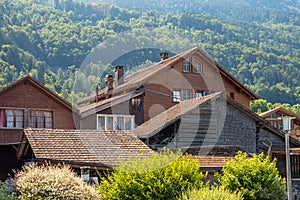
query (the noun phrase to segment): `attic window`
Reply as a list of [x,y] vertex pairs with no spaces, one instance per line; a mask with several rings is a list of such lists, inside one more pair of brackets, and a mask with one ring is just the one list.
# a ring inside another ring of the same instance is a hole
[[195,60],[194,63],[194,73],[198,73],[201,74],[202,72],[202,64],[199,62]]
[[49,129],[53,128],[53,116],[51,111],[32,110],[31,110],[29,113],[29,127],[36,128],[44,128]]
[[191,60],[189,59],[190,60],[185,60],[183,63],[183,72],[191,72]]
[[15,109],[0,109],[0,128],[18,128],[22,129],[23,128],[24,114],[23,110]]

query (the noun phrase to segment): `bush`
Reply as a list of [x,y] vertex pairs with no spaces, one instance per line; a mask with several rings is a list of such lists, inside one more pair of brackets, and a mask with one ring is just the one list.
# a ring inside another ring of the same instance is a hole
[[0,181],[0,199],[11,200],[12,198],[12,193],[9,188],[9,186],[5,183]]
[[276,160],[270,161],[269,157],[265,157],[263,154],[255,155],[251,158],[247,158],[247,153],[238,152],[237,156],[233,159],[228,161],[223,169],[223,176],[218,178],[219,183],[225,188],[232,191],[240,191],[243,195],[244,199],[249,200],[257,200],[255,199],[264,200],[276,200],[280,200],[284,199],[285,195],[285,182],[279,175],[278,171],[276,167]]
[[108,175],[107,179],[102,180],[99,190],[104,199],[166,199],[170,200],[175,199],[181,195],[183,191],[185,191],[190,188],[200,188],[204,186],[203,180],[205,177],[199,170],[199,162],[197,159],[193,159],[191,155],[183,155],[179,152],[173,153],[170,151],[166,151],[162,153],[154,153],[149,157],[139,157],[126,162],[122,162],[115,170],[114,174]]
[[21,200],[22,199],[100,199],[100,195],[97,193],[96,189],[86,183],[66,166],[36,166],[32,167],[26,167],[21,171],[16,174],[15,179],[16,189]]
[[223,189],[218,187],[210,190],[208,187],[201,189],[193,189],[183,193],[182,197],[178,198],[178,200],[202,200],[200,199],[207,200],[243,200],[242,194],[240,193],[231,192],[228,190]]

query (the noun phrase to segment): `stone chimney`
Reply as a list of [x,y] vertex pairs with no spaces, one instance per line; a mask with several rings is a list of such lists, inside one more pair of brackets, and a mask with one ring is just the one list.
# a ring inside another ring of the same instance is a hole
[[114,80],[112,75],[111,74],[107,74],[109,75],[106,75],[105,80],[107,91],[113,90],[113,86]]
[[115,79],[115,84],[116,86],[120,85],[124,83],[124,66],[115,66],[115,77],[116,81]]
[[169,58],[168,52],[164,51],[160,53],[160,57],[161,61]]

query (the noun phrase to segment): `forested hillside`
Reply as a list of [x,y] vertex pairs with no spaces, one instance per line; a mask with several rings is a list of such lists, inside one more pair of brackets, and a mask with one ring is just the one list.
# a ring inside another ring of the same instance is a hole
[[[283,103],[296,104],[300,102],[300,20],[299,1],[284,0],[279,2],[274,0],[253,2],[249,0],[203,1],[172,0],[150,1],[111,1],[118,6],[108,5],[109,1],[104,1],[104,4],[79,2],[71,0],[23,0],[0,0],[0,87],[4,86],[25,74],[30,73],[40,81],[66,99],[71,100],[72,96],[75,73],[85,58],[96,45],[108,38],[122,32],[145,27],[166,28],[185,35],[193,40],[195,44],[205,49],[211,56],[231,73],[248,86],[261,97],[273,103],[278,102]],[[137,62],[129,62],[126,58],[122,60],[126,65],[126,69],[130,70],[137,64],[154,62],[157,58],[152,52],[151,56],[141,57]],[[170,45],[182,43],[175,38],[171,40]],[[100,77],[91,77],[87,80],[93,80],[101,82]],[[81,94],[77,98],[87,95],[89,91]],[[91,92],[96,88],[91,87]]]

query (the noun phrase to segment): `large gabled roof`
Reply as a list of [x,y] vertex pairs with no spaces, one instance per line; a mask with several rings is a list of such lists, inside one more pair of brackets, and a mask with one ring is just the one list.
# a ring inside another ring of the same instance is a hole
[[[135,130],[134,128],[134,133],[140,138],[147,138],[151,137],[155,135],[165,128],[174,123],[183,115],[193,110],[199,106],[203,105],[217,99],[222,99],[242,112],[249,117],[268,130],[282,138],[286,137],[283,132],[273,126],[261,117],[247,108],[242,105],[234,100],[226,96],[225,92],[219,92],[206,96],[192,99],[179,102],[178,104],[174,106],[154,117],[139,126]],[[296,145],[296,146],[300,146],[300,142],[291,137],[290,138],[290,142]]]
[[11,90],[15,87],[23,83],[29,83],[38,89],[45,94],[57,101],[64,106],[69,109],[77,112],[77,109],[73,107],[71,103],[61,97],[57,94],[46,87],[38,81],[28,74],[28,75],[25,76],[13,82],[5,87],[4,86],[1,90],[0,88],[0,95],[5,93]]
[[[95,166],[109,169],[117,165],[120,160],[126,160],[130,158],[137,157],[138,155],[145,156],[149,156],[152,151],[149,147],[142,142],[130,131],[113,131],[91,130],[81,130],[37,129],[24,129],[24,133],[27,139],[23,138],[25,143],[27,140],[34,154],[36,161],[43,161],[67,163],[77,165]],[[26,148],[25,145],[22,145],[23,148],[19,148],[18,156],[23,155]]]
[[[205,59],[209,61],[220,73],[220,74],[228,79],[239,88],[248,95],[251,99],[258,99],[258,96],[243,84],[237,79],[228,72],[219,64],[210,57],[206,52],[199,48],[196,47],[189,50],[176,55],[167,59],[161,61],[125,77],[124,83],[115,87],[111,93],[117,93],[126,90],[130,88],[138,88],[154,76],[155,76],[167,70],[171,69],[174,64],[184,59],[188,59],[192,55],[197,53],[203,55]],[[80,101],[76,103],[80,104],[90,102],[95,99],[95,95],[85,98]],[[107,91],[104,90],[100,90],[103,94]]]

